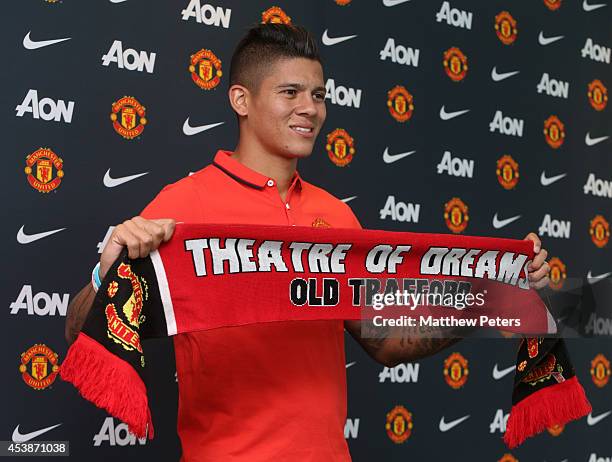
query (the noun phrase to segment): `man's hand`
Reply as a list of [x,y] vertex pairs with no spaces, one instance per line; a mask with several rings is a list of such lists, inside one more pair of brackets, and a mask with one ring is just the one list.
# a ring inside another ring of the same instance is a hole
[[168,241],[171,237],[174,231],[176,222],[172,219],[162,219],[148,220],[139,216],[137,216],[116,226],[103,251],[100,260],[100,279],[103,279],[111,265],[118,257],[124,247],[128,248],[128,256],[133,259],[147,257],[151,251],[155,250],[164,242]]
[[531,288],[540,289],[546,286],[549,282],[549,276],[550,268],[546,260],[548,253],[546,250],[541,247],[541,242],[539,238],[535,233],[531,232],[523,240],[533,241],[535,256],[528,268],[528,276]]

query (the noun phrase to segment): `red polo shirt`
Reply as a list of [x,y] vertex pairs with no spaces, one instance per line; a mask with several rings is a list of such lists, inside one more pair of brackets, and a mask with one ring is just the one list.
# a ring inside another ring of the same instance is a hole
[[[348,461],[350,457],[343,432],[346,418],[346,382],[343,323],[339,321],[311,321],[307,322],[277,322],[176,335],[174,341],[179,392],[178,431],[183,451],[182,462],[280,461]],[[324,226],[352,228],[361,226],[348,206],[327,192],[303,180],[296,172],[284,202],[281,198],[274,180],[248,168],[231,157],[232,152],[218,151],[212,164],[191,175],[165,187],[140,215],[146,218],[170,218],[186,222]]]

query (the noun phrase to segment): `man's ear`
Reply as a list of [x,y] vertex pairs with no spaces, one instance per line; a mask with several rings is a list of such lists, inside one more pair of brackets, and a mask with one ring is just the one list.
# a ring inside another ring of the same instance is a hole
[[230,87],[228,93],[230,104],[235,112],[240,116],[248,116],[248,104],[250,95],[248,89],[241,85],[235,84]]

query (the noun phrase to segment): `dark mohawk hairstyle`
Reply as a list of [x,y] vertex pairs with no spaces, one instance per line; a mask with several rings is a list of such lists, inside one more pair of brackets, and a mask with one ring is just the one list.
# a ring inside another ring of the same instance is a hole
[[267,74],[272,65],[278,60],[289,58],[304,58],[321,62],[315,38],[302,26],[269,23],[256,25],[250,29],[237,45],[232,57],[230,67],[230,85],[239,84],[244,86],[254,93],[258,91],[260,82]]

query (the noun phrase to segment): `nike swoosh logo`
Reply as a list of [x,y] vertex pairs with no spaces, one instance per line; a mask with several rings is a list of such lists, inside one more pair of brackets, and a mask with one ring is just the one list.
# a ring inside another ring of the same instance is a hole
[[357,361],[354,361],[346,364],[346,369],[347,369],[357,363],[355,362]]
[[383,161],[388,164],[390,164],[410,155],[411,155],[417,151],[412,151],[395,154],[389,154],[388,149],[388,147],[386,147],[383,153]]
[[553,43],[560,40],[564,38],[563,34],[562,36],[546,37],[544,36],[542,31],[540,31],[538,38],[539,44],[543,46]]
[[583,0],[583,4],[582,4],[584,11],[588,12],[607,6],[607,4],[590,4],[586,1],[588,0]]
[[407,2],[411,0],[383,0],[383,5],[387,7],[391,7],[399,5]]
[[19,230],[17,234],[17,239],[18,243],[23,244],[28,244],[46,237],[64,230],[67,228],[62,228],[45,232],[38,233],[34,234],[29,234],[29,235],[24,232],[24,224]]
[[199,126],[190,126],[189,121],[189,116],[185,121],[183,125],[183,133],[188,136],[196,135],[197,134],[203,132],[221,125],[226,122],[222,122],[205,125]]
[[499,380],[501,379],[510,373],[514,370],[516,366],[514,365],[511,366],[507,368],[500,370],[499,371],[498,367],[497,363],[496,363],[493,370],[492,375],[495,380]]
[[12,437],[12,441],[15,442],[20,443],[29,441],[36,437],[45,433],[61,425],[61,423],[55,425],[38,430],[33,432],[22,434],[19,430],[19,425],[16,426],[13,432]]
[[512,71],[503,73],[499,73],[497,72],[496,67],[494,67],[491,72],[491,76],[492,80],[498,82],[513,76],[519,73],[521,72],[519,71]]
[[602,420],[609,416],[612,412],[612,411],[607,411],[595,417],[592,416],[592,413],[589,413],[587,417],[587,423],[589,426],[593,426],[600,422]]
[[452,421],[450,422],[445,422],[444,419],[444,415],[440,420],[439,425],[439,429],[441,432],[445,432],[455,427],[460,424],[466,420],[470,417],[470,415],[466,415],[466,416],[460,418]]
[[108,188],[112,188],[133,180],[149,173],[150,172],[145,172],[137,174],[116,178],[112,178],[110,175],[110,169],[108,169],[104,176],[103,183]]
[[591,138],[589,133],[587,132],[586,136],[585,137],[585,144],[588,146],[592,146],[601,142],[609,138],[609,136],[605,136],[596,138]]
[[470,109],[462,110],[451,112],[446,112],[444,104],[440,109],[440,113],[439,115],[441,120],[449,120],[462,115],[470,111]]
[[327,46],[331,46],[357,37],[357,35],[351,35],[339,37],[333,37],[333,38],[328,36],[328,30],[326,29],[323,34],[322,37],[322,43]]
[[70,38],[65,38],[48,40],[38,41],[33,41],[30,37],[31,30],[26,35],[23,40],[23,46],[27,49],[32,50],[48,46],[59,43],[65,41],[72,39]]
[[346,203],[358,197],[359,196],[352,196],[348,197],[340,200],[345,203]]
[[590,284],[592,284],[611,275],[612,275],[612,272],[605,273],[598,275],[592,275],[590,270],[589,270],[587,275],[587,279]]
[[542,171],[540,179],[542,187],[543,186],[547,186],[567,176],[567,173],[565,173],[550,177],[546,177],[545,171]]
[[521,214],[507,219],[503,219],[503,220],[499,219],[497,213],[496,213],[493,218],[493,226],[495,229],[499,229],[521,218]]

